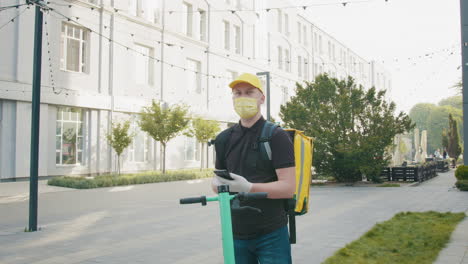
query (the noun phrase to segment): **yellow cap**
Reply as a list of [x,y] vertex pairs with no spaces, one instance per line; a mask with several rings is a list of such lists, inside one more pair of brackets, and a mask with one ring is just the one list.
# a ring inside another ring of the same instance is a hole
[[229,87],[234,88],[234,86],[240,83],[247,83],[257,88],[263,93],[264,93],[261,83],[260,79],[255,75],[248,73],[244,73],[240,75],[237,78],[229,84]]

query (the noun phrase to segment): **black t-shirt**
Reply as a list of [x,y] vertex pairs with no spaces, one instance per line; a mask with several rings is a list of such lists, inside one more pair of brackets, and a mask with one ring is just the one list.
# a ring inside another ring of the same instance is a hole
[[[252,160],[255,161],[258,157],[251,153],[259,153],[258,140],[262,131],[265,121],[262,116],[251,128],[242,127],[240,123],[235,125],[225,148],[225,164],[221,164],[221,159],[216,158],[216,169],[226,169],[230,172],[243,176],[250,182],[255,183],[265,183],[279,180],[278,179],[274,169],[286,168],[294,166],[294,151],[291,138],[287,132],[280,128],[275,129],[269,143],[272,151],[272,158],[271,163],[273,170],[267,175],[252,165]],[[232,211],[233,234],[235,239],[251,239],[261,235],[269,233],[287,224],[287,218],[283,199],[268,199],[264,200],[260,200],[241,202],[241,206],[250,206],[258,208],[262,210],[261,214],[251,211]]]

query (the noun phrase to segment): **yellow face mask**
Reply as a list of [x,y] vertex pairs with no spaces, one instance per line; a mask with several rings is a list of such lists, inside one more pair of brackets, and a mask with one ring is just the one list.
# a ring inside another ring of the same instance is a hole
[[252,118],[254,116],[258,113],[257,99],[253,98],[241,97],[234,99],[234,107],[236,112],[241,118],[246,119]]

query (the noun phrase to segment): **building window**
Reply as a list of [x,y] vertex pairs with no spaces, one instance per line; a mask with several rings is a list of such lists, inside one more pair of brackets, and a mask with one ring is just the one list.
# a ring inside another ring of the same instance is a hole
[[290,35],[289,26],[289,18],[288,14],[284,14],[284,21],[285,33],[288,37]]
[[279,8],[277,11],[278,11],[277,13],[277,17],[278,21],[277,19],[278,32],[280,32],[281,34],[283,25],[282,22],[282,12]]
[[231,70],[226,70],[226,78],[227,76],[225,86],[228,87],[229,83],[236,79],[238,76],[238,72]]
[[331,58],[334,62],[335,60],[335,46],[332,42],[331,47]]
[[234,31],[235,37],[234,35],[235,43],[235,53],[240,54],[241,52],[241,30],[239,26],[234,26]]
[[66,23],[62,23],[61,36],[61,55],[60,62],[62,70],[87,73],[89,70],[88,62],[89,60],[89,30],[81,27]]
[[285,104],[289,99],[288,88],[286,86],[282,86],[281,88],[282,94],[282,104]]
[[56,121],[56,165],[70,165],[81,164],[83,161],[83,130],[84,132],[83,123],[83,110],[78,108],[60,107],[57,112]]
[[298,43],[301,43],[302,37],[301,31],[302,33],[301,23],[299,22],[297,22],[297,27],[298,31],[297,29],[298,39]]
[[322,41],[322,37],[323,36],[319,35],[319,47],[318,45],[319,49],[319,53],[322,54],[323,54],[323,48]]
[[193,14],[193,10],[192,5],[184,2],[183,5],[183,10],[182,15],[183,19],[182,23],[183,29],[182,27],[182,32],[186,35],[191,37],[192,35],[192,28]]
[[307,30],[306,25],[303,25],[303,41],[304,45],[308,45],[307,34]]
[[282,62],[283,60],[282,49],[279,45],[278,48],[278,67],[279,69],[283,69],[283,65]]
[[253,25],[252,34],[252,48],[253,46],[252,53],[252,57],[255,58],[256,58],[258,47],[257,48],[258,43],[256,34],[256,27],[257,26]]
[[300,56],[298,56],[298,76],[301,77],[302,77],[302,57]]
[[303,75],[305,80],[308,80],[308,71],[309,67],[308,66],[308,62],[306,58],[304,58],[304,65],[303,69],[304,71],[304,75]]
[[314,33],[313,37],[314,35],[314,50],[317,51],[318,49],[318,40],[317,33]]
[[192,137],[186,137],[185,142],[184,153],[185,151],[185,160],[188,161],[200,161],[200,144],[201,143],[197,142],[196,138]]
[[187,88],[188,92],[195,92],[199,94],[201,93],[201,63],[198,61],[190,59],[186,59],[187,69]]
[[154,59],[150,59],[154,57],[154,49],[139,44],[135,44],[135,49],[136,53],[134,53],[135,61],[135,82],[140,85],[153,85],[153,79]]
[[[129,1],[129,13],[133,15],[144,19],[152,22],[153,23],[158,23],[159,21],[159,8],[156,6],[160,5],[160,1],[154,0],[133,0]],[[97,0],[93,1],[97,2]]]
[[139,127],[138,122],[138,117],[133,115],[130,131],[134,136],[132,142],[129,146],[128,151],[128,161],[133,162],[148,162],[149,158],[150,139],[147,133],[143,132]]
[[285,70],[288,72],[292,71],[291,70],[290,54],[288,49],[285,49],[284,62],[285,60]]
[[200,16],[199,33],[199,39],[202,41],[206,41],[207,39],[206,33],[207,17],[206,11],[199,9]]
[[229,50],[230,48],[230,23],[226,21],[223,21],[224,29],[224,49]]

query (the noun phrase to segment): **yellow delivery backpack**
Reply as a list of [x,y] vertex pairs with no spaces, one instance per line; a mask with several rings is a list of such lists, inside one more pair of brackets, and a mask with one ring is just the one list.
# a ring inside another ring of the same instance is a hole
[[310,187],[311,180],[312,174],[311,167],[312,169],[313,149],[313,138],[307,136],[301,131],[294,129],[284,129],[289,133],[293,139],[295,160],[296,178],[296,185],[295,198],[296,202],[294,211],[296,215],[302,215],[308,212],[309,203]]

